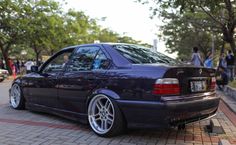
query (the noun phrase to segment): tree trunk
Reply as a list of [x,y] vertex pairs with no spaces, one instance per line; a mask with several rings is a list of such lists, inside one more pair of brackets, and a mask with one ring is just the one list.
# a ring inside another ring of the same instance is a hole
[[1,47],[1,51],[3,56],[3,58],[5,62],[6,68],[8,71],[10,75],[12,75],[12,71],[9,61],[8,52],[4,50],[5,49]]
[[236,57],[236,49],[235,42],[233,41],[230,42],[231,49],[233,52]]
[[35,52],[36,54],[36,65],[39,66],[39,58],[40,52]]

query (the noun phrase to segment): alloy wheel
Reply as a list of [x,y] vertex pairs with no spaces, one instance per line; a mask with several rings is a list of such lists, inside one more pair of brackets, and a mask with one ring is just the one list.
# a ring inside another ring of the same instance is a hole
[[112,127],[114,122],[115,112],[114,107],[111,100],[107,97],[107,96],[99,94],[101,95],[96,95],[90,102],[88,109],[88,118],[90,125],[95,132],[102,135],[102,134],[106,134]]
[[14,84],[11,89],[10,96],[11,105],[13,108],[17,108],[19,106],[21,97],[21,93],[20,86],[18,84]]

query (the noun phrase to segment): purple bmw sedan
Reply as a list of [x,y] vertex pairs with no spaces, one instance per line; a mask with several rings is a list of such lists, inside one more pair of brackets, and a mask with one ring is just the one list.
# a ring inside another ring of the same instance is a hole
[[183,64],[158,52],[153,52],[149,49],[138,45],[114,43],[102,43],[98,44],[89,44],[67,47],[55,54],[39,67],[34,65],[31,69],[32,72],[24,76],[17,78],[13,83],[10,90],[10,103],[13,109],[22,109],[26,108],[30,110],[50,113],[58,115],[84,123],[88,123],[93,131],[99,136],[108,137],[118,135],[127,128],[145,128],[184,127],[185,124],[214,116],[218,108],[220,98],[216,96],[215,89],[216,85],[215,70],[213,69],[192,66]]

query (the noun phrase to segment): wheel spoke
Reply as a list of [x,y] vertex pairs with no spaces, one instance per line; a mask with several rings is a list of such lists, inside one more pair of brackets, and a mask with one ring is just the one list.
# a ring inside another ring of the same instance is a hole
[[96,120],[95,121],[101,120],[101,118],[99,117],[94,119]]
[[113,115],[108,109],[108,116],[112,117],[113,119]]
[[103,107],[101,100],[98,100],[96,104],[96,106],[97,106],[99,110]]
[[94,117],[96,121],[97,120],[100,119],[100,114],[99,113],[91,115],[91,117]]
[[107,119],[108,120],[111,122],[113,122],[113,115],[112,117],[108,116]]
[[107,99],[104,107],[105,107],[107,110],[110,105],[109,99],[108,101]]
[[102,120],[101,121],[101,129],[103,130],[107,130],[108,128],[108,123],[106,119]]
[[104,123],[104,129],[107,130],[108,128],[107,120],[105,118]]

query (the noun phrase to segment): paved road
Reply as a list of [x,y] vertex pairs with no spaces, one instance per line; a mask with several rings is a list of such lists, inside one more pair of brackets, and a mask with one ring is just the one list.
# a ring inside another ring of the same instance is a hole
[[215,118],[219,121],[223,128],[226,133],[217,135],[218,134],[210,134],[205,131],[205,127],[209,124],[209,120],[202,121],[194,123],[187,125],[185,130],[179,131],[176,129],[171,129],[162,131],[158,130],[129,130],[123,135],[117,137],[109,138],[101,138],[97,136],[92,132],[88,126],[61,118],[56,116],[24,110],[15,110],[8,106],[8,90],[10,85],[10,81],[6,81],[0,84],[0,145],[50,145],[48,144],[55,145],[78,145],[107,145],[105,144],[115,145],[119,144],[120,145],[147,145],[166,144],[170,145],[175,144],[181,145],[179,144],[198,145],[202,144],[211,145],[217,145],[219,139],[225,139],[229,140],[232,144],[236,144],[236,128],[232,122],[226,117],[227,111],[227,107],[222,102],[218,114]]
[[12,81],[10,80],[4,80],[4,81],[0,83],[0,104],[6,104],[8,101],[8,90],[10,87]]

